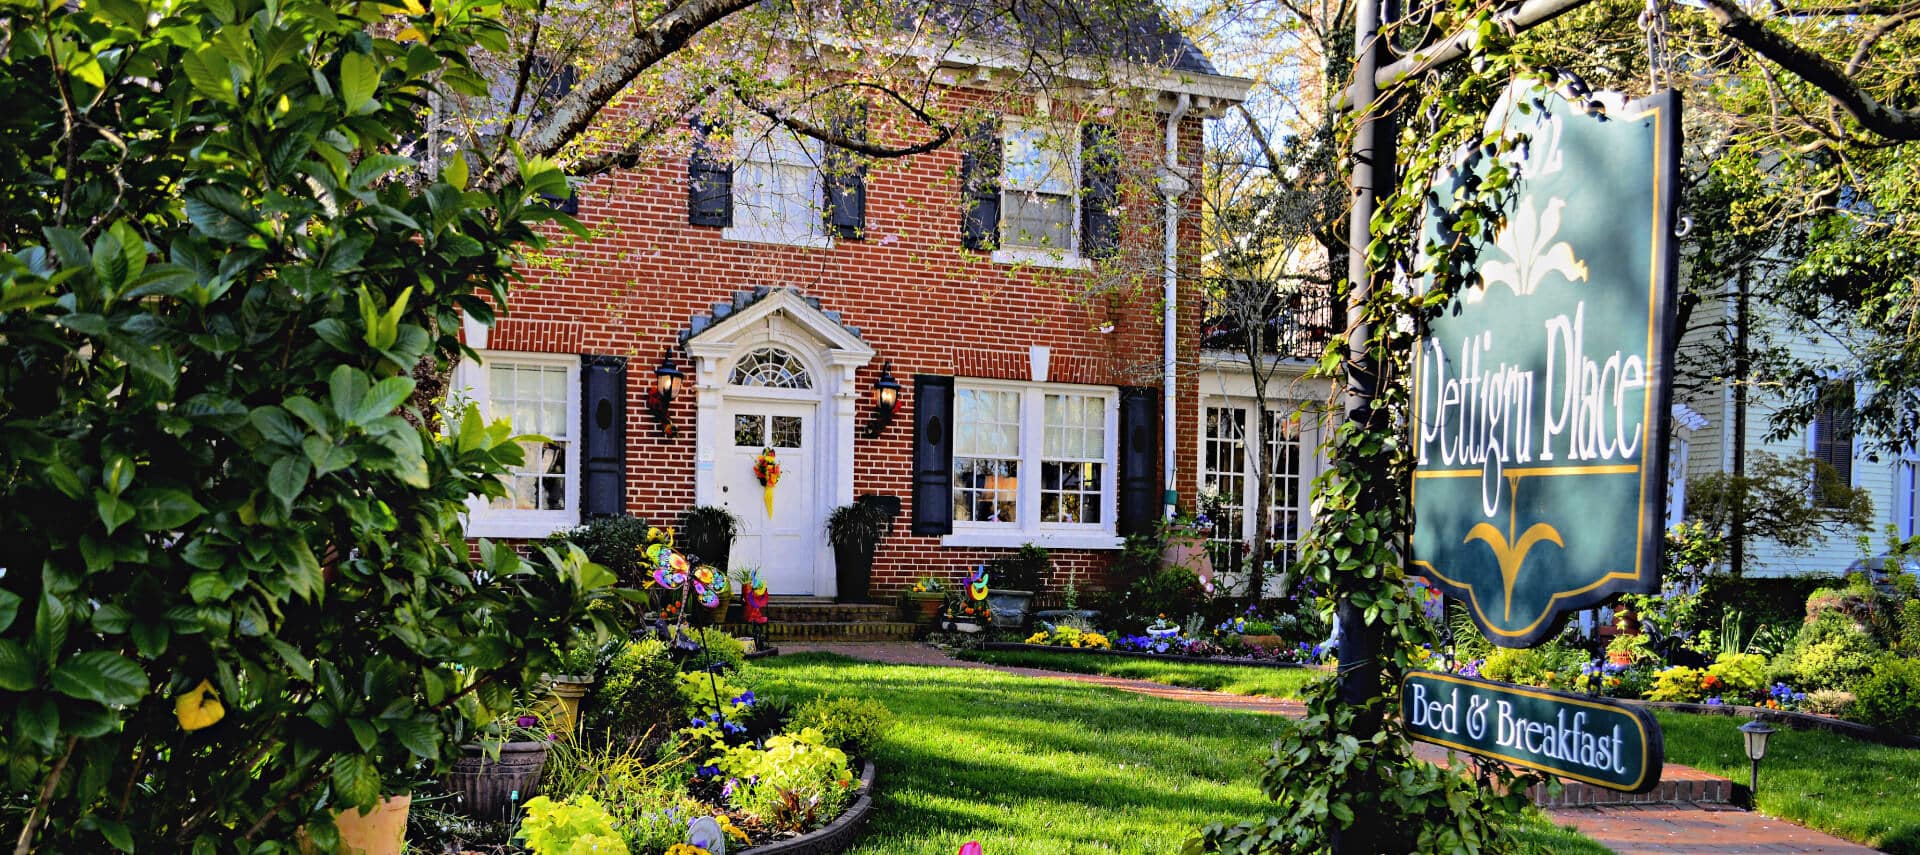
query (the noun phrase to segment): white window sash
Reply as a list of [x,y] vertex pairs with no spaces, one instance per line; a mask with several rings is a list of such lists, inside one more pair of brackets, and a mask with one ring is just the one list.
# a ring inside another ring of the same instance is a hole
[[[760,136],[743,134],[737,146],[736,172],[733,187],[734,223],[722,231],[724,239],[823,248],[832,245],[824,223],[825,186],[821,176],[816,147],[809,141],[800,140],[784,129],[777,129]],[[783,181],[802,186],[782,187]]]
[[[1019,480],[1016,490],[1016,523],[953,520],[954,533],[943,539],[943,546],[1017,546],[1030,541],[1043,546],[1101,549],[1118,548],[1120,541],[1117,535],[1118,393],[1111,387],[1048,383],[1043,384],[969,380],[960,383],[958,391],[1009,391],[1019,394]],[[1045,418],[1045,397],[1049,394],[1079,395],[1100,399],[1104,413],[1102,479],[1100,491],[1101,523],[1044,522],[1039,519]]]
[[[1080,266],[1081,176],[1081,156],[1078,126],[1065,129],[1066,139],[1050,134],[1053,129],[1043,124],[1008,119],[1003,123],[1002,140],[1000,244],[1004,247],[993,254],[993,261],[1005,264],[1034,264],[1074,268]],[[1010,199],[1024,193],[1067,198],[1067,241],[1065,246],[1033,246],[1009,241],[1005,213],[1011,206]],[[1066,161],[1057,180],[1065,186],[1050,188],[1043,182],[1035,186],[1015,180],[1007,168],[1012,159],[1011,140],[1021,134],[1039,134],[1037,146],[1044,147],[1049,141],[1059,144],[1059,155]]]
[[[479,350],[480,361],[462,361],[453,374],[455,389],[477,404],[484,419],[489,423],[497,419],[492,410],[490,367],[497,365],[521,365],[566,368],[566,406],[563,418],[570,429],[565,444],[566,477],[564,490],[565,506],[562,510],[536,510],[493,507],[488,499],[478,496],[469,496],[466,534],[473,537],[540,538],[576,526],[580,523],[581,481],[581,425],[580,359],[576,355]],[[516,427],[515,434],[532,432]]]

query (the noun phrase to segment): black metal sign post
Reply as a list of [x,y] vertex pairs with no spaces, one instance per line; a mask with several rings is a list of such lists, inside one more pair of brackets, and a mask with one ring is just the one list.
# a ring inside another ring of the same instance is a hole
[[[1345,367],[1347,386],[1344,403],[1346,420],[1362,428],[1376,428],[1386,416],[1373,407],[1379,381],[1379,366],[1370,353],[1371,325],[1365,322],[1364,309],[1375,289],[1388,286],[1387,271],[1371,269],[1367,256],[1371,222],[1381,196],[1394,192],[1397,125],[1392,111],[1381,107],[1375,74],[1386,57],[1387,42],[1378,34],[1384,22],[1392,16],[1398,0],[1360,0],[1356,5],[1355,31],[1356,63],[1349,101],[1358,118],[1353,144],[1349,233],[1348,279],[1351,285],[1347,306],[1349,343]],[[1382,676],[1379,656],[1384,632],[1367,622],[1348,591],[1337,591],[1339,702],[1358,713],[1353,720],[1354,737],[1364,740],[1381,729],[1385,711],[1378,699]],[[1377,852],[1371,837],[1379,824],[1357,816],[1350,829],[1336,830],[1331,840],[1333,851],[1342,855]],[[1376,472],[1358,497],[1356,511],[1364,515],[1383,507],[1388,493],[1383,472]],[[1346,784],[1354,793],[1378,789],[1381,783],[1356,774]]]

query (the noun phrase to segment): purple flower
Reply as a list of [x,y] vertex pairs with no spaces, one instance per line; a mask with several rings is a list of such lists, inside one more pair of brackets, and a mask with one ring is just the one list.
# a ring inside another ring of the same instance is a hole
[[1716,706],[1723,705],[1724,701],[1721,697],[1716,695],[1708,698],[1705,700],[1705,704],[1709,706]]
[[735,790],[738,783],[738,778],[729,778],[722,787],[721,793],[722,797],[730,797]]
[[720,771],[717,766],[711,765],[704,765],[699,767],[696,773],[699,777],[710,777],[717,776]]
[[757,701],[753,690],[747,690],[740,695],[732,699],[733,704],[739,706],[748,706],[753,704]]
[[528,715],[521,715],[516,720],[517,726],[524,728],[530,728],[538,725],[539,721],[536,716]]

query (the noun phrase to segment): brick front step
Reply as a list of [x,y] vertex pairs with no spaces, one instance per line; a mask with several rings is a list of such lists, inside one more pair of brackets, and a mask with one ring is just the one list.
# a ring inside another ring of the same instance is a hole
[[[919,628],[916,624],[891,621],[822,621],[788,622],[775,620],[765,626],[766,638],[771,642],[814,641],[830,642],[837,641],[910,641],[914,639]],[[727,624],[725,629],[738,636],[750,635],[753,628],[746,624]]]
[[1744,802],[1744,787],[1738,788],[1731,781],[1686,767],[1667,766],[1661,782],[1649,792],[1638,794],[1623,793],[1580,782],[1563,780],[1563,790],[1559,797],[1549,799],[1544,789],[1536,787],[1529,792],[1532,800],[1542,808],[1560,808],[1669,803],[1679,804],[1732,805]]
[[899,608],[891,604],[818,603],[790,604],[776,601],[768,605],[767,615],[772,624],[791,623],[883,623],[898,621]]
[[[1664,767],[1661,782],[1646,793],[1634,794],[1624,793],[1581,782],[1562,779],[1563,791],[1559,797],[1550,799],[1543,788],[1535,787],[1529,791],[1530,799],[1543,808],[1568,808],[1658,804],[1727,806],[1747,804],[1749,798],[1744,786],[1737,787],[1732,781],[1689,767],[1668,764]],[[1442,747],[1426,743],[1415,743],[1415,755],[1442,766],[1449,764],[1448,752]],[[1455,752],[1453,762],[1465,762],[1464,756]]]

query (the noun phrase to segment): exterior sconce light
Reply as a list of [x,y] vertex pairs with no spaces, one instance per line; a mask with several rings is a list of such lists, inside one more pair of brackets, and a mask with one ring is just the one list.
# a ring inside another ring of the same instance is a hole
[[880,374],[873,386],[873,402],[874,412],[866,432],[867,438],[876,438],[890,425],[897,411],[901,386],[891,373],[891,360],[884,363]]
[[669,437],[677,435],[677,428],[671,420],[670,406],[678,391],[684,375],[674,362],[671,355],[671,348],[668,348],[655,372],[655,382],[653,388],[649,389],[647,397],[647,408],[660,425],[663,433]]
[[1750,793],[1757,793],[1757,777],[1760,764],[1765,755],[1769,736],[1776,731],[1761,720],[1754,719],[1738,727],[1743,736],[1745,752],[1751,762],[1750,783]]

